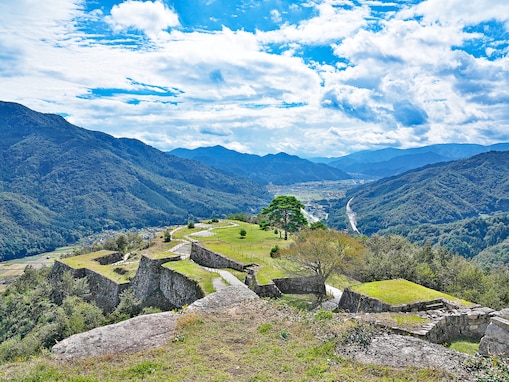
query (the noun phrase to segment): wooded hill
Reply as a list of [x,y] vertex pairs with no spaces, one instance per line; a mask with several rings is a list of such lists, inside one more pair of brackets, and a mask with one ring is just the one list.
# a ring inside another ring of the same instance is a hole
[[196,160],[202,163],[227,173],[242,176],[263,185],[271,184],[280,185],[287,185],[302,182],[306,182],[328,180],[340,180],[349,179],[352,177],[338,168],[332,167],[322,163],[314,163],[308,160],[284,153],[270,154],[263,156],[240,153],[236,151],[227,149],[221,146],[216,146],[212,147],[202,147],[193,150],[181,148],[175,149],[169,153],[184,158]]
[[72,125],[60,116],[35,112],[19,104],[0,102],[0,261],[46,251],[76,240],[81,236],[106,229],[113,229],[180,224],[201,218],[220,217],[237,212],[256,212],[271,199],[262,187],[243,178],[226,174],[196,162],[169,155],[134,139],[118,139],[103,133],[91,131]]
[[431,165],[361,186],[348,192],[346,197],[331,208],[328,224],[340,228],[348,228],[348,221],[345,216],[345,204],[352,198],[351,206],[357,217],[357,226],[362,233],[369,235],[373,233],[400,233],[417,242],[425,242],[438,243],[468,257],[475,255],[487,247],[501,243],[508,237],[509,229],[509,151],[493,151],[457,161]]

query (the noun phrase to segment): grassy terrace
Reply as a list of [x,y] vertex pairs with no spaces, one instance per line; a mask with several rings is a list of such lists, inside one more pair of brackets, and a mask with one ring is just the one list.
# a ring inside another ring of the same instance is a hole
[[138,261],[120,266],[114,265],[101,265],[95,259],[115,253],[115,251],[100,250],[102,251],[93,252],[88,254],[61,259],[60,261],[70,266],[75,269],[87,268],[96,272],[118,283],[122,283],[129,282],[130,278],[134,277],[135,274],[138,267]]
[[379,300],[385,303],[392,305],[410,304],[423,301],[427,301],[435,299],[442,298],[453,303],[471,307],[472,303],[438,291],[431,289],[425,287],[403,279],[391,280],[378,281],[352,286],[351,289],[356,292]]
[[191,279],[196,281],[200,286],[206,295],[215,292],[212,281],[214,279],[220,277],[217,273],[206,271],[204,268],[189,260],[184,260],[180,261],[172,261],[164,264],[163,266],[179,273],[186,276]]
[[[189,237],[200,242],[209,249],[222,254],[232,259],[245,264],[257,263],[259,266],[257,274],[258,283],[263,284],[268,283],[274,278],[287,276],[287,272],[284,269],[284,261],[280,259],[274,259],[270,257],[270,249],[276,245],[280,248],[284,248],[290,243],[279,238],[279,234],[276,234],[272,231],[263,231],[257,225],[236,221],[222,221],[218,223],[196,226],[194,229],[184,228],[177,231],[173,237],[178,238]],[[245,237],[241,239],[240,232],[241,229],[245,229],[247,233]]]

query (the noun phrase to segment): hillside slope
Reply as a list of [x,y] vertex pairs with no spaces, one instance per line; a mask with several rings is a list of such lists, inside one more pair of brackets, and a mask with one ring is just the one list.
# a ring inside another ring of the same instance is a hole
[[[352,198],[351,207],[356,214],[357,226],[362,233],[401,233],[415,241],[431,241],[447,243],[449,247],[471,257],[476,254],[472,248],[480,245],[479,241],[490,239],[487,245],[496,245],[507,235],[505,214],[509,212],[509,151],[492,151],[458,161],[436,164],[370,183],[352,190],[330,210],[329,225],[344,229],[349,225],[345,212],[346,202]],[[490,222],[498,225],[497,233],[490,229]],[[485,219],[491,215],[501,215],[498,219]],[[469,239],[471,244],[466,245]]]
[[169,155],[133,139],[117,139],[104,133],[89,131],[70,124],[59,116],[38,113],[16,103],[0,102],[0,259],[19,257],[47,250],[72,241],[85,234],[100,230],[185,223],[189,219],[206,218],[242,211],[256,211],[270,200],[265,190],[257,184],[238,177],[230,176],[196,162]]
[[245,177],[262,185],[266,185],[271,183],[277,185],[285,185],[304,182],[327,180],[337,180],[350,179],[351,177],[340,169],[329,166],[322,163],[315,163],[286,153],[270,154],[264,156],[260,156],[252,154],[245,154],[230,150],[220,146],[203,147],[192,150],[182,148],[176,149],[169,153],[184,158],[196,160],[200,162],[230,174],[234,174]]

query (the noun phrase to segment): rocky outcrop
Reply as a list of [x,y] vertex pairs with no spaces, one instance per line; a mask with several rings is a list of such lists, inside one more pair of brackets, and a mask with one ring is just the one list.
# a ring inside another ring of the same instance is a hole
[[110,354],[127,353],[137,352],[152,347],[160,346],[167,342],[175,331],[178,314],[173,312],[166,312],[140,316],[115,324],[93,329],[87,332],[76,334],[63,340],[51,348],[51,352],[58,358],[70,360],[75,358],[94,357]]
[[494,313],[482,339],[481,340],[479,348],[479,353],[483,355],[498,355],[509,356],[509,309],[505,309],[501,311]]
[[257,294],[244,286],[229,286],[215,293],[209,295],[192,303],[186,310],[199,310],[207,312],[210,312],[235,306],[245,301],[253,300],[260,298]]
[[349,358],[361,363],[384,365],[398,368],[405,367],[428,368],[444,370],[457,376],[462,381],[471,381],[471,373],[467,370],[465,361],[470,358],[468,355],[449,349],[441,345],[435,344],[413,337],[385,333],[374,336],[367,347],[351,346],[343,346],[336,349],[339,354],[344,357]]
[[230,259],[223,255],[216,252],[210,250],[204,247],[198,242],[192,242],[191,253],[190,258],[195,262],[200,265],[212,268],[229,268],[234,269],[240,271],[245,271],[246,265],[231,259]]
[[[165,312],[140,316],[115,324],[97,328],[89,331],[71,336],[56,344],[51,350],[56,358],[66,360],[78,358],[88,358],[113,354],[130,353],[137,352],[149,348],[161,346],[174,337],[179,313],[171,312]],[[259,298],[256,294],[244,287],[227,287],[204,298],[196,301],[183,312],[190,310],[196,310],[206,313],[235,306],[245,301]]]

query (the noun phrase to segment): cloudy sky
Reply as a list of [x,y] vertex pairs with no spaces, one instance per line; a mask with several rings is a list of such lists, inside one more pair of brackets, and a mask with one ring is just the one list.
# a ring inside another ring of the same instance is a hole
[[339,156],[355,151],[393,146],[404,148],[446,142],[490,144],[509,141],[509,2],[505,0],[304,0],[155,0],[151,1],[117,0],[0,0],[0,100],[18,102],[38,111],[61,114],[72,123],[88,129],[104,131],[117,137],[134,137],[165,151],[180,147],[192,148],[219,144],[237,151],[260,154],[284,152],[304,156]]

